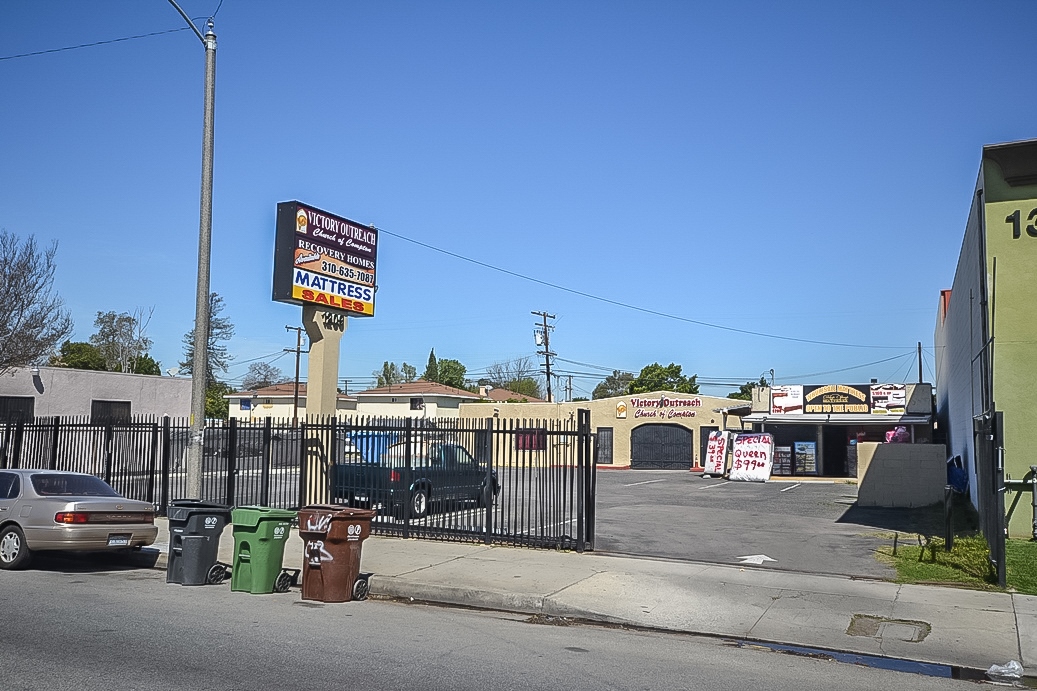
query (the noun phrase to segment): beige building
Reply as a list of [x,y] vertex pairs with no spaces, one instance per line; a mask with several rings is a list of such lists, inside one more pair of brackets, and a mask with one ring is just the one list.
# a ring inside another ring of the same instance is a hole
[[[470,392],[441,384],[419,380],[412,382],[371,389],[351,395],[338,394],[337,417],[342,419],[353,416],[432,418],[458,418],[461,402],[480,400],[479,396]],[[254,391],[238,392],[225,396],[229,401],[229,416],[246,420],[270,417],[275,418],[292,418],[294,409],[294,382],[277,384]],[[305,418],[306,385],[302,382],[299,386],[299,399],[298,418]]]
[[[289,382],[277,384],[251,391],[236,392],[223,397],[229,401],[229,417],[241,420],[253,420],[266,418],[291,419],[296,416],[295,401],[295,383]],[[355,397],[339,393],[337,404],[337,417],[342,418],[356,414],[357,402]],[[304,419],[306,403],[306,383],[299,384],[297,417]]]
[[740,415],[750,413],[751,402],[701,395],[658,391],[644,394],[629,395],[589,401],[547,403],[465,402],[460,409],[461,418],[489,418],[524,420],[524,424],[535,428],[541,422],[545,427],[553,421],[575,419],[577,409],[589,409],[591,413],[591,428],[596,437],[597,464],[619,467],[669,469],[687,469],[700,466],[704,458],[709,432],[726,429],[741,430]]

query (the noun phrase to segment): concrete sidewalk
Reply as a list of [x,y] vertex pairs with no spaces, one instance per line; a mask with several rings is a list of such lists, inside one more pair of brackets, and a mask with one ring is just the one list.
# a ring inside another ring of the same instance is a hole
[[[1022,662],[1028,676],[1037,676],[1037,597],[776,571],[772,568],[658,560],[588,552],[584,554],[421,540],[372,537],[363,544],[362,571],[371,574],[371,594],[488,609],[573,618],[665,630],[818,648],[984,670],[1012,659]],[[284,566],[302,568],[303,542],[294,529],[285,548]],[[165,569],[169,530],[165,519],[155,520],[159,527],[157,568]],[[232,526],[228,526],[221,539],[220,561],[233,562]]]

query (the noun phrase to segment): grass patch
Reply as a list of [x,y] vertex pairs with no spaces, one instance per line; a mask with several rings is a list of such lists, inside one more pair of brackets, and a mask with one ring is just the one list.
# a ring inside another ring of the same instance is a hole
[[[984,590],[998,590],[995,577],[991,574],[986,541],[981,535],[956,537],[951,552],[944,551],[945,541],[941,538],[932,538],[931,542],[919,546],[917,536],[900,534],[895,557],[892,544],[879,548],[879,559],[895,567],[897,574],[896,582],[957,585]],[[1006,579],[1008,590],[1037,596],[1037,542],[1016,539],[1006,541]]]

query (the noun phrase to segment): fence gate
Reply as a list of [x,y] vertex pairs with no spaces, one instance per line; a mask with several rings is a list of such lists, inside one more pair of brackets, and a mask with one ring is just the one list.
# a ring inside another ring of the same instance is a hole
[[692,430],[676,424],[645,424],[631,430],[631,469],[672,469],[687,470],[692,467],[694,455],[694,436]]

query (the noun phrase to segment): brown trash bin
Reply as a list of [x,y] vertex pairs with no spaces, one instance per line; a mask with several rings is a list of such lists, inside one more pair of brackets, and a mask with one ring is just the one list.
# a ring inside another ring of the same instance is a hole
[[323,602],[345,602],[355,599],[364,599],[367,594],[367,582],[359,580],[362,543],[370,534],[370,524],[377,511],[332,505],[309,505],[298,512],[299,533],[304,542],[301,596],[303,600],[313,600]]

